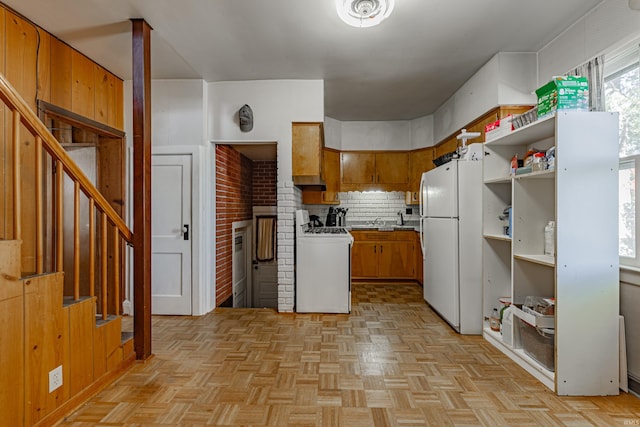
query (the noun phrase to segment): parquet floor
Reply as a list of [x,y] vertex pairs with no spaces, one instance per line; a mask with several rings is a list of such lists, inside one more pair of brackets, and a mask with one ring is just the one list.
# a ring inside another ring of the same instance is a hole
[[278,314],[270,310],[252,309],[221,309],[202,317],[153,317],[153,360],[135,366],[120,379],[66,419],[62,426],[360,426],[612,426],[640,425],[640,399],[625,394],[608,398],[558,397],[478,336],[461,336],[455,333],[424,304],[418,285],[389,285],[355,284],[352,314],[345,315]]

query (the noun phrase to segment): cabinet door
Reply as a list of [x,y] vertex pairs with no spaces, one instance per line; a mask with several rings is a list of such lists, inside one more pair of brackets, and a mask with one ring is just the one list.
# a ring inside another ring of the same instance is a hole
[[408,184],[409,174],[409,154],[406,152],[386,152],[382,153],[377,153],[375,157],[376,173],[376,182],[380,184]]
[[341,184],[370,184],[375,183],[375,175],[376,157],[374,153],[358,152],[341,152]]
[[321,123],[292,123],[292,176],[322,176],[322,161],[323,135]]
[[410,160],[411,165],[410,170],[409,191],[416,193],[415,197],[411,197],[411,201],[417,201],[418,199],[417,193],[419,192],[422,173],[426,172],[434,168],[433,160],[434,152],[434,148],[425,148],[427,149],[416,150],[411,153]]
[[415,260],[414,247],[414,243],[410,241],[389,241],[379,243],[378,266],[378,276],[381,278],[400,278],[413,279],[415,274],[414,269]]
[[326,187],[323,199],[326,203],[335,203],[339,202],[338,195],[340,188],[340,156],[338,151],[330,149],[323,149],[323,164]]
[[352,248],[352,278],[378,278],[378,243],[374,242],[362,242],[354,241]]

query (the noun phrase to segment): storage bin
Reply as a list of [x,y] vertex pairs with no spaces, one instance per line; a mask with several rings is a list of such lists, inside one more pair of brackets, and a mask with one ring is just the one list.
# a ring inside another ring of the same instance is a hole
[[555,359],[554,355],[555,341],[555,329],[549,328],[537,328],[518,318],[520,337],[522,348],[526,354],[535,360],[548,370],[555,371]]

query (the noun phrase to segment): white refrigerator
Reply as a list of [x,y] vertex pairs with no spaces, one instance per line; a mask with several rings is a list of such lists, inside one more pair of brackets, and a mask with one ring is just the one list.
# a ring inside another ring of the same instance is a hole
[[482,308],[482,161],[453,160],[422,175],[420,190],[420,233],[424,262],[424,299],[433,309],[457,331],[462,334],[481,334],[483,325]]

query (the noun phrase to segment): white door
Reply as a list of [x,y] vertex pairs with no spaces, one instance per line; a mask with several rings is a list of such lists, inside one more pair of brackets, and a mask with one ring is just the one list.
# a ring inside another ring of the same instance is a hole
[[254,208],[254,223],[255,237],[252,243],[253,270],[252,275],[252,307],[259,308],[270,308],[277,309],[278,305],[278,263],[276,255],[276,235],[277,207],[254,207]]
[[458,161],[452,161],[426,173],[425,177],[426,191],[426,203],[423,209],[423,216],[428,217],[438,217],[449,218],[458,216],[457,169],[458,165]]
[[459,305],[458,224],[457,219],[435,218],[426,218],[424,222],[425,233],[424,274],[424,299],[444,318],[455,328],[459,328]]
[[191,237],[193,230],[190,229],[191,221],[191,155],[152,155],[152,305],[152,313],[168,315],[192,315],[191,284]]
[[234,230],[234,236],[232,258],[232,282],[233,304],[233,308],[243,308],[248,306],[247,301],[247,292],[249,268],[248,263],[248,256],[250,253],[250,239],[247,227]]

